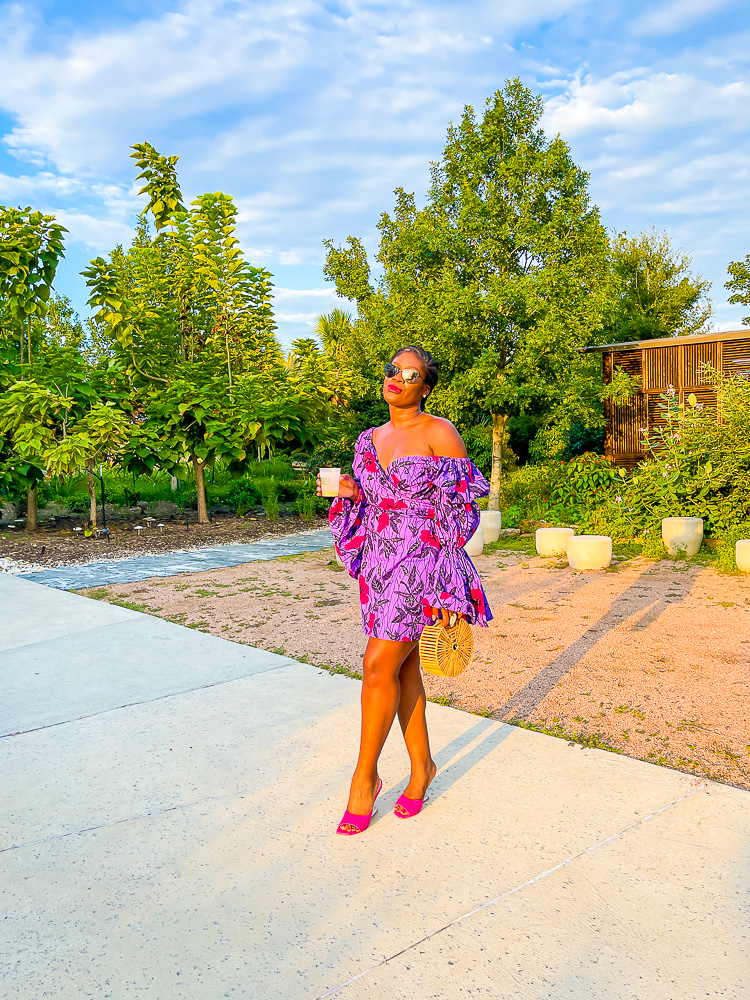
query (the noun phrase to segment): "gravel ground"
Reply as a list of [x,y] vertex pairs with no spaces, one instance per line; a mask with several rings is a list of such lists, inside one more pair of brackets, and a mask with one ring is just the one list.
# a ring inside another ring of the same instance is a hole
[[[474,628],[475,652],[473,663],[461,677],[450,680],[424,676],[429,697],[439,702],[534,728],[750,789],[750,578],[718,575],[712,568],[687,562],[626,560],[605,571],[576,573],[565,564],[503,549],[475,559],[495,618],[488,629]],[[366,639],[362,636],[357,586],[332,560],[332,549],[266,562],[84,592],[101,599],[116,601],[232,640],[270,649],[329,668],[358,673]]]
[[[182,521],[167,521],[161,529],[157,527],[147,528],[144,521],[111,523],[109,539],[85,537],[83,531],[75,531],[76,519],[71,518],[65,528],[46,526],[33,532],[7,528],[0,531],[0,571],[19,573],[34,572],[45,568],[89,563],[169,552],[177,552],[236,542],[249,542],[327,526],[328,522],[325,516],[306,523],[297,515],[282,516],[271,523],[262,515],[244,518],[229,516],[216,518],[207,525],[198,524],[193,515],[187,525]],[[135,531],[136,524],[144,525],[144,531]]]

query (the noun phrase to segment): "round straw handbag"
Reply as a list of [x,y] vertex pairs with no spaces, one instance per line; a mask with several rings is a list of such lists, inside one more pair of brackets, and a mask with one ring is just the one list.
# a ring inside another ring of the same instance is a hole
[[471,630],[464,618],[452,615],[447,625],[441,621],[425,627],[419,640],[419,653],[422,666],[426,672],[443,677],[454,677],[463,673],[471,659],[473,651],[473,640]]

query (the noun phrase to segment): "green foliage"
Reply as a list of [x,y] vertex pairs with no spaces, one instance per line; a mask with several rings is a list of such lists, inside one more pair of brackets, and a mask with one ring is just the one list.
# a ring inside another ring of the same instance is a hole
[[317,508],[316,481],[312,476],[309,476],[304,485],[296,502],[296,508],[301,518],[305,521],[312,521],[315,516]]
[[586,453],[567,462],[559,461],[521,468],[506,479],[501,489],[501,510],[512,512],[513,521],[528,518],[577,523],[579,530],[612,535],[616,539],[645,538],[644,554],[652,558],[665,557],[660,535],[661,519],[670,516],[697,516],[703,518],[707,536],[729,537],[735,526],[750,519],[750,441],[746,432],[750,424],[750,379],[739,377],[725,378],[714,372],[722,404],[722,422],[716,422],[715,415],[705,411],[693,396],[681,405],[676,394],[662,396],[663,424],[650,437],[643,431],[651,456],[628,475],[601,456]]
[[[150,196],[133,244],[125,251],[117,246],[108,259],[97,257],[83,273],[90,291],[89,304],[95,311],[94,320],[104,351],[121,357],[137,382],[168,384],[172,373],[186,362],[210,362],[214,367],[225,366],[231,390],[235,375],[282,361],[271,307],[271,276],[265,269],[253,267],[243,258],[236,235],[236,208],[231,198],[220,192],[203,194],[193,201],[189,211],[183,207],[175,170],[177,157],[162,158],[149,144],[136,144],[134,155],[148,184],[140,191]],[[157,234],[152,240],[145,217],[152,214]]]
[[45,316],[59,260],[64,256],[63,233],[68,231],[56,221],[54,215],[45,215],[28,207],[24,209],[0,206],[0,347],[10,357],[9,340],[18,343],[18,356],[22,364],[32,362],[32,329],[34,320]]
[[584,518],[600,507],[603,501],[622,488],[625,470],[613,467],[610,461],[602,456],[588,453],[576,457],[567,462],[561,462],[558,468],[551,470],[552,487],[550,497],[551,509],[557,509],[569,517],[579,519]]
[[736,544],[738,540],[750,538],[750,520],[734,525],[725,531],[717,552],[716,567],[720,572],[729,573],[739,572],[736,561]]
[[622,233],[615,239],[612,249],[613,268],[616,284],[616,293],[612,318],[602,332],[601,343],[636,341],[669,336],[697,334],[704,331],[712,311],[707,295],[711,282],[690,273],[691,260],[689,255],[672,247],[669,237],[651,228],[634,237]]
[[655,529],[645,529],[646,536],[641,549],[641,555],[646,559],[658,561],[668,558],[668,552],[662,540],[660,532]]
[[[739,304],[745,306],[750,306],[750,253],[741,261],[731,262],[728,267],[729,279],[725,284],[726,288],[732,292],[729,298],[730,304]],[[742,324],[750,324],[750,315],[742,318]]]
[[[428,403],[432,410],[452,419],[462,430],[477,423],[477,415],[516,414],[534,405],[556,411],[587,412],[592,387],[581,378],[574,392],[567,389],[572,374],[592,364],[575,349],[589,341],[601,322],[609,277],[608,241],[595,207],[590,204],[587,175],[574,164],[567,145],[558,137],[549,140],[540,127],[544,102],[515,79],[490,98],[480,119],[467,107],[459,124],[450,126],[442,160],[434,165],[427,206],[418,210],[413,196],[397,188],[395,210],[379,219],[381,241],[377,259],[383,274],[376,287],[371,284],[369,263],[361,241],[351,237],[342,249],[329,242],[325,272],[341,295],[357,303],[358,317],[339,337],[352,367],[376,369],[399,345],[420,342],[440,361],[442,382]],[[493,490],[497,492],[500,455],[494,456]]]
[[278,487],[274,477],[270,477],[263,482],[261,486],[263,501],[263,506],[268,520],[273,521],[277,520],[279,516]]
[[175,167],[179,157],[175,156],[167,157],[162,156],[148,143],[134,143],[132,157],[141,171],[136,178],[147,181],[137,194],[148,194],[149,202],[144,210],[143,215],[150,211],[153,215],[157,232],[174,222],[177,216],[185,212]]

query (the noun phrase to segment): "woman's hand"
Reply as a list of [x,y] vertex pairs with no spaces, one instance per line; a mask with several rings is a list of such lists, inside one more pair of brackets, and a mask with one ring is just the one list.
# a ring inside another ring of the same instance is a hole
[[[337,496],[350,499],[355,502],[359,499],[360,493],[359,486],[354,478],[345,474],[341,474],[339,481],[339,490]],[[322,496],[322,486],[319,474],[317,477],[317,496]]]

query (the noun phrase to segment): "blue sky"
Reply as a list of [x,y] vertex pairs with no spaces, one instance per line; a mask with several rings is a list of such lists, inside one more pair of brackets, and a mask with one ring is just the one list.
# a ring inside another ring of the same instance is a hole
[[606,0],[466,0],[448,3],[435,0],[274,0],[175,0],[171,2],[50,0],[36,3],[0,3],[0,203],[29,205],[56,213],[70,231],[57,285],[85,312],[85,287],[78,273],[90,258],[130,239],[140,207],[129,146],[147,139],[165,154],[178,154],[182,189],[187,198],[218,189],[234,196],[239,209],[241,240],[250,260],[275,274],[277,315],[282,342],[307,333],[316,316],[339,303],[322,274],[324,237],[340,242],[353,233],[375,248],[379,213],[393,205],[392,190],[399,185],[423,197],[431,161],[440,157],[447,125],[469,103],[480,109],[488,96],[516,74],[547,99],[546,129],[560,133],[591,177],[591,192],[609,229],[636,232],[653,223],[693,256],[694,270],[713,281],[714,323],[719,329],[738,328],[743,309],[726,304],[726,263],[750,253],[750,5],[744,0]]

